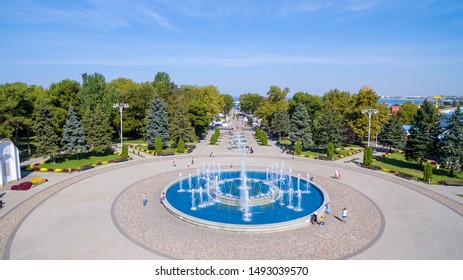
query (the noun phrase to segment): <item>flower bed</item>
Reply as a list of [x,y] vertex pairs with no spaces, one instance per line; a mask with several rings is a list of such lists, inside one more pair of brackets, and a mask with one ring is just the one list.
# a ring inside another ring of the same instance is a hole
[[28,182],[23,182],[17,185],[13,185],[11,188],[11,190],[29,190],[32,186],[33,184],[31,182],[27,181]]

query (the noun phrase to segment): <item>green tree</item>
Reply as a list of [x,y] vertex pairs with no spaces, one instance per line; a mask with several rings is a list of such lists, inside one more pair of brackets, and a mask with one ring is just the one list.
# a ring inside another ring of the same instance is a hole
[[450,176],[454,176],[454,170],[460,170],[463,162],[463,114],[458,106],[456,111],[451,116],[448,120],[446,124],[446,131],[444,135],[439,144],[438,162],[446,166],[450,167]]
[[239,102],[240,100],[240,110],[248,114],[252,114],[258,109],[261,102],[264,98],[258,94],[254,93],[245,93],[247,94],[240,95]]
[[177,147],[177,152],[180,153],[184,153],[185,151],[185,147],[184,142],[181,138],[178,142]]
[[36,136],[35,141],[36,139],[37,145],[36,156],[46,157],[50,157],[54,160],[60,149],[58,145],[60,141],[57,131],[58,127],[54,116],[53,111],[50,106],[46,104],[44,100],[41,100],[35,109],[33,115],[34,117],[33,130]]
[[291,130],[290,137],[291,141],[295,142],[300,141],[304,149],[308,149],[309,146],[313,145],[312,134],[312,123],[308,115],[307,110],[303,104],[299,104],[296,108],[291,120]]
[[322,99],[324,103],[324,106],[328,106],[338,113],[341,118],[346,119],[346,117],[349,111],[351,111],[352,105],[353,103],[351,94],[349,92],[341,91],[337,90],[339,89],[333,89],[323,95]]
[[154,142],[155,138],[159,137],[164,143],[170,139],[169,128],[169,118],[164,101],[160,97],[154,96],[152,100],[149,108],[147,126],[147,140],[149,149],[154,148]]
[[181,139],[186,142],[194,142],[196,137],[195,138],[195,133],[187,114],[187,111],[185,107],[179,107],[175,112],[172,117],[169,125],[170,129],[171,140],[177,142]]
[[191,122],[191,123],[194,128],[195,133],[198,138],[202,138],[205,134],[211,118],[211,116],[209,113],[209,109],[207,105],[198,100],[194,100],[189,104],[188,111],[188,117]]
[[300,141],[297,141],[295,144],[294,150],[296,154],[297,155],[301,155],[302,151],[302,146]]
[[336,111],[329,105],[324,106],[319,117],[315,120],[314,125],[315,129],[314,138],[315,142],[319,145],[325,145],[328,143],[333,143],[337,147],[341,147],[346,141],[346,127],[342,119]]
[[79,154],[88,152],[84,131],[80,121],[74,112],[73,106],[70,104],[68,111],[67,118],[64,126],[63,133],[61,140],[61,148],[62,152],[69,154],[74,153],[79,159]]
[[299,93],[294,94],[292,98],[293,99],[290,99],[288,103],[289,107],[289,113],[291,117],[293,114],[298,104],[303,104],[306,108],[311,119],[311,120],[315,120],[320,114],[323,104],[321,97],[302,92],[297,92]]
[[163,149],[163,143],[161,138],[160,137],[156,137],[155,140],[155,150],[157,154],[158,154],[162,153]]
[[64,126],[69,105],[73,105],[73,107],[78,108],[80,107],[79,93],[80,89],[80,83],[73,80],[66,79],[56,83],[52,83],[49,88],[48,93],[50,97],[52,106],[54,107],[54,114],[57,120],[58,126],[60,127]]
[[288,104],[286,101],[286,97],[289,92],[288,88],[283,89],[283,90],[276,86],[271,86],[269,91],[267,93],[267,98],[263,99],[260,103],[258,108],[255,112],[255,114],[264,120],[264,125],[270,127],[276,113],[281,110],[288,110]]
[[411,124],[415,115],[417,111],[419,106],[418,105],[411,102],[406,102],[401,105],[399,110],[396,114],[401,123],[406,124]]
[[436,153],[438,150],[437,144],[439,132],[439,117],[438,112],[434,105],[430,101],[425,100],[415,115],[411,125],[412,125],[409,131],[408,141],[406,143],[405,156],[408,160],[413,159],[424,159],[422,158],[432,159],[436,157]]
[[111,146],[111,139],[112,129],[108,119],[101,108],[102,107],[98,104],[93,113],[88,108],[84,115],[82,121],[86,138],[87,145],[90,151],[93,151],[99,153],[103,153],[107,151]]
[[127,158],[129,157],[128,153],[129,153],[128,145],[124,144],[123,145],[121,149],[120,159],[121,158]]
[[226,115],[227,114],[234,108],[234,104],[235,100],[234,100],[233,96],[232,96],[228,94],[222,94],[225,105],[224,104],[223,111]]
[[349,111],[346,115],[347,122],[349,126],[353,129],[356,135],[363,139],[368,136],[369,118],[368,113],[362,113],[362,109],[375,109],[379,112],[376,114],[372,114],[371,123],[371,139],[374,139],[376,134],[378,134],[382,125],[388,120],[389,116],[389,111],[387,107],[382,105],[378,104],[379,97],[374,91],[370,89],[367,90],[361,89],[358,94],[353,95],[351,100],[353,105]]
[[281,110],[276,113],[271,129],[273,133],[277,133],[279,136],[280,141],[281,137],[285,136],[289,134],[291,130],[291,123],[289,115],[287,111],[285,110]]
[[364,150],[363,163],[369,165],[372,163],[373,159],[373,148],[371,147],[366,147]]
[[331,159],[335,158],[334,157],[335,147],[333,143],[328,143],[327,146],[327,157],[329,157]]
[[423,167],[423,181],[428,182],[430,182],[432,180],[433,176],[433,171],[434,167],[431,163],[427,162],[426,163]]
[[404,128],[403,130],[403,125],[400,120],[396,117],[391,117],[388,121],[381,129],[379,136],[378,142],[382,145],[386,147],[392,148],[401,149],[405,139]]

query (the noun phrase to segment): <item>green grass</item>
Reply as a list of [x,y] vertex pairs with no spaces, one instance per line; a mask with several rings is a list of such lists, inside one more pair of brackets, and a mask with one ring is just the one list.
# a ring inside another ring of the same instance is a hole
[[463,194],[457,194],[457,196],[463,197]]
[[[177,152],[177,148],[173,148],[169,147],[170,148],[163,149],[163,152]],[[137,147],[140,147],[138,148],[145,149],[151,151],[155,152],[153,151],[155,151],[154,146],[153,149],[148,149],[148,146],[146,145],[142,145]]]
[[106,162],[112,159],[115,159],[121,157],[118,155],[110,154],[112,155],[98,156],[92,156],[85,158],[83,158],[78,160],[75,158],[66,158],[59,162],[57,161],[56,163],[50,162],[45,162],[45,163],[38,166],[40,168],[55,168],[53,169],[60,168],[67,168],[65,169],[72,168],[77,168],[77,167],[91,164],[95,164],[99,162]]
[[[416,161],[411,162],[406,160],[404,155],[399,153],[392,153],[387,157],[381,158],[373,162],[372,165],[379,166],[383,169],[392,170],[409,174],[415,176],[413,177],[422,178],[423,176],[423,171],[422,167],[420,163]],[[443,181],[459,181],[463,180],[463,174],[460,172],[454,172],[455,177],[448,177],[450,171],[442,168],[438,169],[434,168],[433,173],[433,177],[432,182]]]

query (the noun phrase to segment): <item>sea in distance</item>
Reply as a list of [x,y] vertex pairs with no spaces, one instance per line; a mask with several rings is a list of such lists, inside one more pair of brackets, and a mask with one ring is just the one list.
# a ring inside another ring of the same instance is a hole
[[382,99],[382,98],[378,100],[379,105],[380,104],[386,104],[390,106],[395,105],[402,105],[403,103],[410,102],[417,104],[422,104],[424,100],[425,99]]

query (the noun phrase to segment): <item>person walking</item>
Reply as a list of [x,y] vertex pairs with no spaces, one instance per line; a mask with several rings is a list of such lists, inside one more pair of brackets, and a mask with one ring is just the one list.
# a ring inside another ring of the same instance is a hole
[[335,170],[335,179],[338,179],[339,177],[339,171],[337,170]]
[[143,206],[147,206],[146,205],[148,201],[146,193],[143,193],[142,196],[142,200]]
[[325,214],[330,214],[331,210],[331,201],[329,201],[329,202],[325,204],[326,209],[325,210]]
[[194,164],[194,157],[192,157],[191,162],[191,166],[195,165]]
[[347,215],[347,209],[345,208],[343,208],[342,213],[342,220],[345,224],[346,221]]
[[174,159],[173,162],[173,166],[176,167],[176,159]]

